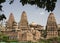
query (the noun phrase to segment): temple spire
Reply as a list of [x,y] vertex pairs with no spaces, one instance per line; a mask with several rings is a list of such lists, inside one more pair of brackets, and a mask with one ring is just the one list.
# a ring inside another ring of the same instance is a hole
[[[48,20],[47,20],[47,26],[50,26],[51,28],[50,29],[54,27],[55,30],[57,28],[57,23],[56,23],[56,20],[55,17],[53,13],[50,13],[48,17]],[[53,26],[53,27],[52,26]],[[48,29],[48,28],[47,29]]]
[[21,27],[26,27],[24,29],[27,29],[28,25],[27,16],[25,11],[23,11],[21,17],[21,19],[18,26],[20,30],[20,28],[23,29]]
[[21,21],[19,22],[23,22],[22,21],[26,23],[27,21],[28,23],[27,18],[27,16],[25,11],[23,11],[21,17]]
[[48,15],[48,19],[47,23],[48,22],[50,21],[51,22],[56,22],[56,20],[53,13],[50,13],[49,17]]
[[56,20],[53,13],[50,13],[48,17],[46,28],[47,32],[47,38],[57,37],[58,35],[58,31],[57,33],[58,28],[57,25]]
[[13,14],[14,13],[10,13],[10,15],[8,21],[8,22],[12,22],[15,21]]
[[10,15],[8,21],[7,20],[6,25],[7,29],[13,29],[13,26],[18,24],[16,23],[14,18],[13,13],[10,13]]

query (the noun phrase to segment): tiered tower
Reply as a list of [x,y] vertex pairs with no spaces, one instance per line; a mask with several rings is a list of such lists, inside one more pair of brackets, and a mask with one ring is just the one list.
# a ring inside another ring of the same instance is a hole
[[8,31],[15,30],[17,27],[17,23],[15,21],[13,14],[11,13],[7,22],[6,23],[6,27]]
[[[21,36],[19,38],[20,41],[28,41],[28,40],[32,40],[30,38],[32,37],[31,35],[32,35],[28,29],[29,29],[29,26],[28,26],[27,16],[25,11],[22,12],[21,19],[18,25],[18,29],[20,29],[19,35],[18,36]],[[29,37],[30,36],[30,37]],[[29,39],[28,38],[29,38]]]
[[28,29],[28,25],[27,16],[25,11],[24,10],[21,16],[21,19],[18,25],[18,29],[21,29],[23,31]]
[[47,38],[51,38],[59,36],[58,35],[58,30],[57,32],[58,28],[57,25],[56,20],[53,13],[50,13],[48,17],[46,28],[47,32]]

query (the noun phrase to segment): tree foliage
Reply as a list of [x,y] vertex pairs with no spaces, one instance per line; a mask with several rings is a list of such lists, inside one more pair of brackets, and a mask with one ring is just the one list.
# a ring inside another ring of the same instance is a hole
[[43,30],[43,34],[42,32],[41,37],[42,37],[46,38],[47,34],[47,31],[45,30]]
[[37,7],[41,8],[45,8],[48,12],[51,11],[53,11],[55,7],[57,0],[21,0],[19,1],[23,4],[21,5],[29,4],[33,5],[37,5]]
[[9,40],[9,36],[5,34],[4,35],[1,31],[0,33],[0,42],[8,42],[6,43],[14,42],[18,42],[17,38],[16,40]]
[[[49,13],[51,11],[52,12],[55,8],[57,0],[20,0],[20,1],[24,7],[25,4],[36,5],[37,5],[37,7],[41,8],[45,8],[45,11],[46,9]],[[0,10],[2,10],[2,6],[1,3],[3,3],[7,1],[5,0],[0,0],[0,6]],[[8,0],[10,1],[9,4],[11,4],[16,0]]]
[[0,0],[0,11],[2,11],[2,7],[1,3],[7,2],[5,1],[7,0]]
[[0,14],[0,21],[4,19],[6,19],[6,17],[3,13],[1,16]]
[[8,36],[3,34],[3,33],[0,32],[0,42],[3,41],[3,42],[7,42],[8,40]]

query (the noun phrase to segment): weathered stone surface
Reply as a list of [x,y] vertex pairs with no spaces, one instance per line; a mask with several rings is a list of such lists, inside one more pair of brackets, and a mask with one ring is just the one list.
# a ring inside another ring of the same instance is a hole
[[28,25],[27,16],[25,11],[24,10],[21,16],[21,19],[18,25],[18,28],[24,30],[28,29]]
[[53,13],[50,13],[48,17],[46,28],[47,32],[47,38],[57,37],[58,35],[58,30],[57,32],[58,28],[57,25],[56,20]]
[[[38,41],[41,37],[43,39],[45,38],[41,36],[43,32],[44,33],[43,29],[44,30],[43,26],[40,25],[33,22],[32,24],[28,24],[27,16],[25,11],[24,10],[21,16],[21,19],[18,24],[17,26],[17,22],[16,24],[13,14],[11,13],[6,25],[6,28],[3,30],[2,28],[2,32],[10,37],[8,38],[11,39],[15,40],[16,39],[20,41],[34,41],[32,42]],[[60,29],[59,30],[56,22],[56,20],[53,13],[50,13],[48,17],[46,28],[47,35],[46,38],[49,38],[58,37],[59,34],[60,36]],[[59,27],[60,28],[60,24]],[[44,35],[44,34],[43,33],[43,35]]]
[[11,31],[15,29],[16,27],[17,29],[17,23],[15,21],[13,14],[11,13],[7,22],[6,21],[6,25],[7,31]]

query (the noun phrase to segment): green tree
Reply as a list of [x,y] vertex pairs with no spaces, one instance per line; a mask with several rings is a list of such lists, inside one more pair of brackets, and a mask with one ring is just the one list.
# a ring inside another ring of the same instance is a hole
[[0,14],[0,21],[4,21],[2,20],[7,18],[6,17],[3,13],[1,16]]
[[8,36],[3,34],[3,33],[0,32],[0,42],[3,41],[3,42],[7,42],[8,40]]
[[0,42],[8,42],[6,43],[14,42],[18,42],[18,40],[9,40],[9,36],[6,35],[1,32],[0,33]]
[[7,17],[3,14],[1,15],[0,16],[0,20],[1,26],[2,26],[4,18],[5,20],[6,18]]
[[46,38],[47,34],[47,31],[45,30],[42,31],[44,32],[40,35],[45,38]]
[[[55,8],[57,0],[20,0],[20,1],[24,7],[25,4],[36,5],[37,5],[37,7],[41,8],[45,8],[45,11],[46,9],[49,13],[49,11],[53,11]],[[1,3],[7,2],[5,1],[7,0],[0,0],[0,9],[2,12],[2,7]],[[16,0],[8,0],[10,1],[9,4],[11,4]]]

